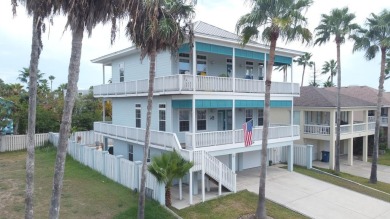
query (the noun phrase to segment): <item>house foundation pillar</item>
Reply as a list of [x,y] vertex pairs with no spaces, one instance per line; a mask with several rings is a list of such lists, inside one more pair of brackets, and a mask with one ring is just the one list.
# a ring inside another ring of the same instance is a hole
[[294,155],[293,144],[292,144],[288,146],[287,147],[287,157],[288,171],[292,172],[293,171],[294,159]]
[[353,138],[349,138],[351,139],[348,139],[348,165],[352,166],[353,164]]
[[363,156],[362,158],[363,162],[367,162],[368,160],[368,136],[363,136]]

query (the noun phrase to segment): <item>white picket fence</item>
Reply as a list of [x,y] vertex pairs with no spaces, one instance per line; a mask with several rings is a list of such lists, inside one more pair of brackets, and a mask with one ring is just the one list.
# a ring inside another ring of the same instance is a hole
[[[309,146],[305,145],[294,144],[293,148],[294,150],[293,154],[294,160],[294,165],[305,166],[305,168],[308,164],[308,162],[311,162],[316,159],[313,156],[311,161],[308,161],[307,151]],[[282,147],[280,152],[280,157],[282,162],[287,162],[287,147]]]
[[[96,150],[96,147],[92,147],[81,144],[74,141],[74,137],[82,135],[89,136],[89,140],[83,141],[88,145],[94,144],[94,142],[101,140],[99,135],[93,135],[98,138],[93,140],[91,133],[84,132],[80,132],[69,139],[67,151],[70,156],[81,163],[95,170],[116,182],[120,183],[124,186],[133,190],[140,190],[140,185],[142,162],[132,162],[126,159],[124,159],[122,155],[118,156],[111,155],[106,151]],[[165,205],[165,185],[157,182],[157,179],[147,171],[146,192],[147,196],[152,198],[157,201],[162,205]],[[49,133],[49,141],[56,147],[58,147],[59,134],[55,133]],[[81,136],[81,141],[84,139]]]
[[[27,149],[28,140],[27,135],[2,135],[4,136],[0,136],[0,152],[13,151],[22,150]],[[48,133],[45,133],[41,134],[35,134],[35,147],[39,147],[44,145],[49,139],[49,135]]]

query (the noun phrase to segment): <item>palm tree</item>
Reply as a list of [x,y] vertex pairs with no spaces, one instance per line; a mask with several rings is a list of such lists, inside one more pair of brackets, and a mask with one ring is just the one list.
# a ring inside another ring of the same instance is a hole
[[325,61],[324,65],[323,65],[321,74],[325,74],[330,73],[330,76],[328,78],[328,82],[329,80],[332,85],[333,83],[333,78],[337,73],[337,62],[333,59],[329,60],[331,61]]
[[68,76],[67,90],[60,128],[59,137],[59,143],[57,151],[55,167],[55,171],[53,179],[53,184],[51,202],[49,212],[49,218],[59,218],[60,200],[62,189],[66,155],[72,115],[72,110],[74,106],[75,99],[77,92],[77,84],[79,76],[82,44],[84,33],[85,30],[89,36],[92,34],[92,30],[98,23],[110,20],[114,23],[116,22],[116,14],[112,13],[116,9],[120,8],[120,1],[111,0],[113,1],[99,0],[90,1],[80,0],[64,0],[59,1],[61,9],[67,16],[66,28],[69,27],[72,33],[72,45]]
[[[32,40],[29,70],[29,99],[28,122],[28,139],[26,165],[26,181],[25,212],[25,218],[33,218],[33,204],[34,182],[35,144],[36,109],[37,89],[37,84],[39,72],[38,68],[39,58],[43,47],[41,37],[42,33],[45,29],[44,22],[45,18],[49,17],[51,14],[56,12],[56,8],[52,1],[42,0],[29,1],[25,0],[19,0],[26,8],[28,14],[33,16],[32,27]],[[11,0],[13,14],[16,15],[16,9],[18,0]]]
[[[19,74],[17,78],[19,80],[23,83],[27,84],[28,86],[29,82],[29,77],[30,73],[29,68],[25,68],[24,66],[23,70],[19,70],[20,73]],[[43,79],[42,79],[44,74],[46,74],[41,72],[40,71],[38,68],[37,73],[37,86],[39,86]]]
[[169,49],[172,53],[176,53],[186,38],[186,33],[189,33],[189,41],[191,41],[192,30],[190,32],[191,21],[194,11],[193,5],[189,4],[187,0],[168,0],[164,1],[154,0],[148,1],[134,1],[130,3],[128,8],[129,16],[129,21],[126,27],[126,33],[136,47],[140,49],[141,53],[141,60],[148,56],[150,61],[149,72],[149,79],[148,98],[146,122],[145,143],[142,170],[138,209],[138,218],[144,218],[145,190],[147,164],[147,160],[149,148],[150,136],[150,130],[155,72],[156,57],[158,52]]
[[181,156],[177,151],[172,151],[174,152],[169,152],[153,158],[151,165],[148,166],[148,171],[156,177],[158,182],[165,184],[165,205],[169,207],[171,206],[171,190],[172,184],[174,179],[184,177],[193,165],[193,163],[185,160]]
[[334,39],[336,43],[337,51],[337,102],[337,117],[336,140],[335,166],[334,169],[337,175],[340,171],[339,155],[340,157],[340,120],[341,122],[340,113],[340,99],[341,77],[341,58],[340,47],[345,41],[346,36],[350,34],[353,31],[359,28],[359,26],[351,21],[356,17],[353,13],[349,13],[347,6],[346,8],[340,9],[335,9],[331,10],[330,15],[322,14],[320,24],[315,28],[316,32],[316,36],[315,45],[318,44],[320,45],[329,41],[331,36],[334,35]]
[[370,178],[370,183],[377,183],[377,168],[378,154],[379,140],[380,118],[384,88],[385,73],[386,67],[386,55],[390,50],[390,11],[385,9],[378,15],[372,13],[371,17],[367,18],[366,25],[368,29],[361,28],[357,33],[351,36],[354,40],[353,52],[360,50],[365,50],[365,57],[367,60],[371,60],[376,57],[376,55],[380,50],[381,54],[381,64],[379,78],[378,95],[376,113],[376,120],[374,136],[374,144],[372,156],[372,162]]
[[287,80],[287,72],[289,66],[291,66],[287,64],[285,65],[281,65],[276,67],[275,70],[278,70],[283,72],[283,82],[286,82]]
[[312,36],[311,32],[305,27],[307,23],[307,19],[302,15],[302,11],[307,9],[311,5],[312,1],[310,0],[299,0],[295,1],[287,0],[274,1],[266,0],[251,0],[250,3],[252,7],[251,11],[239,19],[236,25],[236,30],[241,35],[243,45],[247,44],[251,38],[258,38],[260,33],[259,28],[264,28],[261,37],[263,41],[270,43],[269,58],[267,66],[264,114],[264,123],[262,135],[261,166],[260,175],[259,198],[256,213],[256,218],[266,218],[265,199],[265,186],[266,172],[267,150],[268,131],[269,125],[270,101],[270,95],[272,72],[272,68],[274,63],[276,43],[279,38],[286,41],[291,41],[299,39],[303,42],[308,42],[311,40]]
[[327,81],[323,83],[323,87],[334,87],[335,86],[331,81]]
[[302,65],[303,67],[302,77],[301,84],[301,88],[303,85],[303,83],[305,71],[306,66],[307,66],[311,67],[311,63],[310,60],[312,56],[312,54],[306,52],[305,54],[299,57],[295,60],[293,61],[295,62],[299,65]]
[[48,77],[50,81],[50,91],[52,91],[52,83],[55,78],[53,75],[51,75]]

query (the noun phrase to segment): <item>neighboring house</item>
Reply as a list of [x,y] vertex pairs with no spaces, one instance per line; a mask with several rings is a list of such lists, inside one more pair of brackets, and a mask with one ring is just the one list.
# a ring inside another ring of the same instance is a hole
[[[194,23],[195,41],[192,51],[187,44],[183,44],[176,55],[166,51],[158,54],[156,64],[156,75],[154,91],[149,159],[168,150],[177,149],[187,159],[193,160],[195,164],[186,180],[193,189],[194,194],[198,194],[198,180],[203,183],[205,178],[212,178],[231,191],[235,191],[235,172],[241,170],[260,166],[260,156],[262,132],[265,83],[266,62],[268,58],[268,46],[253,42],[242,48],[237,35],[203,22]],[[146,122],[149,61],[146,57],[141,64],[139,50],[132,47],[94,59],[92,62],[112,67],[112,83],[94,86],[94,96],[112,99],[112,123],[98,122],[94,123],[94,131],[114,140],[113,155],[122,155],[132,161],[142,161]],[[292,125],[293,98],[299,96],[299,85],[291,82],[273,82],[271,92],[271,113],[268,145],[269,159],[276,163],[283,161],[291,161],[293,154],[292,149],[293,141],[299,139],[299,125]],[[304,53],[278,47],[276,51],[275,65],[291,65],[293,58]],[[253,120],[253,145],[244,147],[243,123]],[[292,161],[287,167],[292,171]]]
[[[309,144],[313,145],[313,159],[318,160],[326,160],[329,151],[329,166],[332,170],[334,167],[336,132],[337,94],[337,88],[318,88],[310,86],[306,87],[302,87],[300,97],[294,98],[294,124],[300,124],[301,128],[300,138],[297,143]],[[340,154],[346,154],[348,158],[348,164],[353,166],[353,154],[361,156],[363,161],[367,161],[369,138],[373,138],[375,127],[375,114],[377,99],[377,90],[366,86],[350,86],[341,88],[341,131]],[[383,104],[383,113],[387,112],[390,102],[384,97]],[[387,117],[382,117],[382,121],[386,118],[387,123]]]
[[14,103],[11,101],[5,100],[5,99],[0,97],[0,108],[1,106],[0,115],[0,120],[4,122],[0,123],[4,126],[2,127],[0,124],[0,134],[8,135],[13,134],[13,120],[9,118],[12,112],[11,109]]

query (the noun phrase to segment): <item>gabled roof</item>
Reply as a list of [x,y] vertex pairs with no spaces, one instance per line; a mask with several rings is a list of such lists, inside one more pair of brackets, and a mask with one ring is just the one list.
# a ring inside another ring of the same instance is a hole
[[[231,44],[240,44],[240,37],[236,34],[225,30],[202,21],[198,21],[194,23],[194,30],[195,40],[201,38],[207,38],[219,41],[225,41]],[[102,63],[104,64],[112,62],[112,60],[129,55],[136,52],[138,50],[133,46],[119,51],[102,56],[92,60],[90,60],[94,63]],[[293,57],[305,54],[304,52],[283,48],[277,47],[276,51],[287,55]],[[246,47],[255,48],[260,48],[266,51],[270,46],[264,45],[254,41],[250,41]]]
[[[300,97],[294,97],[294,106],[305,107],[321,108],[328,107],[333,108],[337,107],[337,89],[318,88],[311,86],[307,86],[305,87],[301,87]],[[363,99],[358,98],[358,96],[355,97],[346,95],[341,92],[340,100],[341,102],[341,107],[375,107],[376,103],[371,101],[367,101]]]

